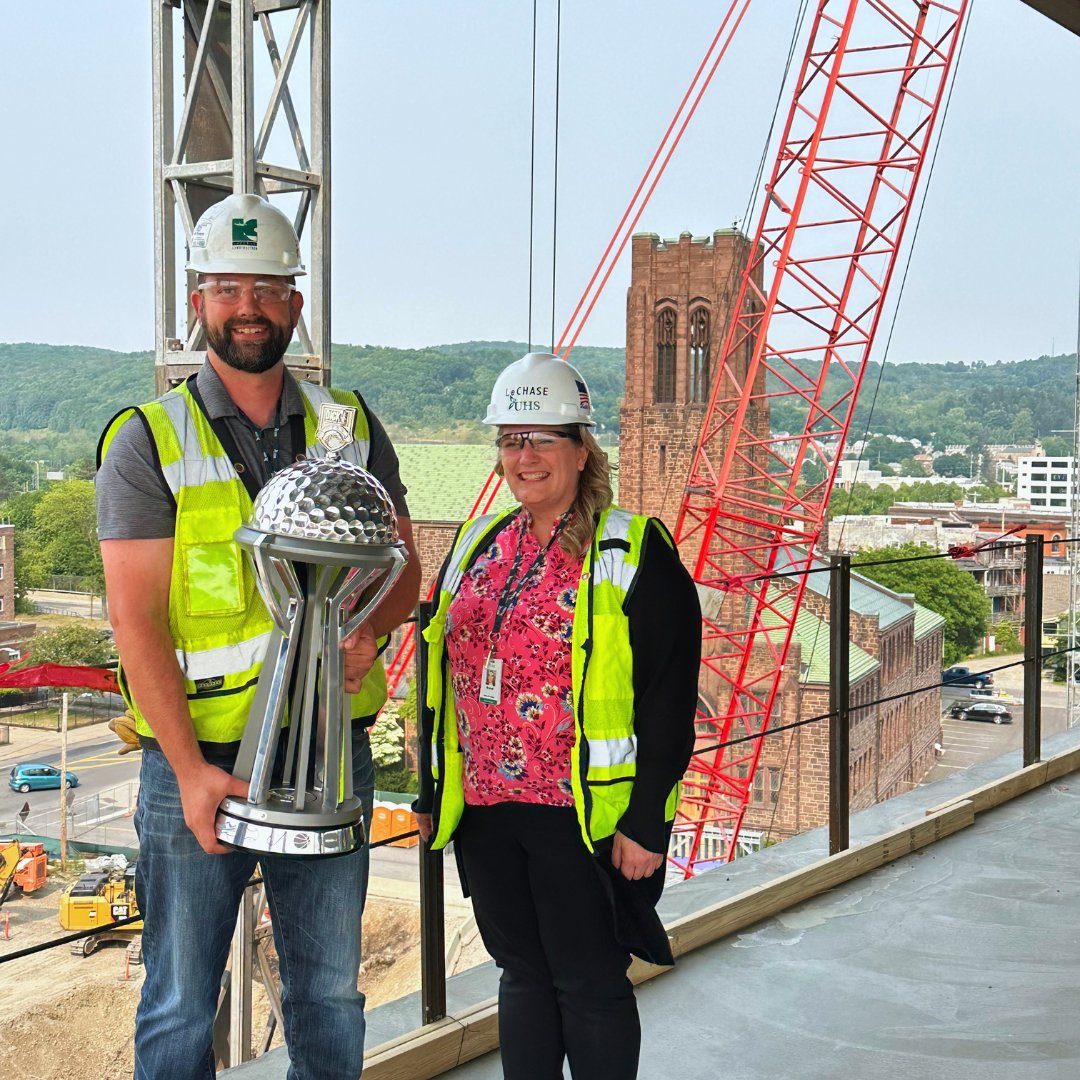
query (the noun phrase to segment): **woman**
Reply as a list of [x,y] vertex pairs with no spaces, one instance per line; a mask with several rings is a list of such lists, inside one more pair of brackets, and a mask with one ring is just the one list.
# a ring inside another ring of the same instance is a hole
[[564,1056],[576,1080],[627,1080],[637,1075],[640,1030],[632,986],[626,975],[631,951],[660,964],[674,962],[654,908],[663,886],[663,867],[680,779],[691,755],[700,645],[700,614],[695,590],[662,523],[612,507],[608,460],[589,431],[594,424],[587,386],[575,368],[551,354],[531,353],[505,369],[495,384],[485,423],[497,426],[498,470],[521,505],[513,511],[479,517],[463,524],[440,575],[437,610],[428,629],[428,718],[434,760],[417,805],[421,834],[438,849],[454,837],[460,870],[486,947],[502,970],[499,999],[500,1048],[506,1080],[561,1079]]

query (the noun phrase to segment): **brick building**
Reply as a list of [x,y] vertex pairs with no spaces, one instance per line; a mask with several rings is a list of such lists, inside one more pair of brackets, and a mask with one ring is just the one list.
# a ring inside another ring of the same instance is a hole
[[14,556],[15,534],[14,525],[0,523],[0,662],[5,662],[21,654],[36,630],[35,624],[15,621],[14,583]]
[[[627,298],[626,381],[621,417],[620,454],[620,498],[622,505],[660,518],[673,527],[708,403],[710,391],[750,242],[737,230],[719,230],[709,237],[695,237],[685,232],[676,240],[662,240],[655,234],[638,234],[632,238],[632,276]],[[768,416],[763,410],[755,421],[767,432]]]
[[[851,718],[850,743],[850,793],[852,810],[862,809],[912,789],[932,766],[941,736],[940,671],[945,618],[915,603],[913,597],[897,593],[854,573],[851,584],[851,614],[849,654]],[[828,822],[828,722],[821,721],[765,738],[745,823],[747,846],[766,837],[777,840]],[[829,711],[830,653],[828,575],[810,574],[780,694],[778,725],[824,715]],[[815,569],[824,570],[827,564],[816,560]]]

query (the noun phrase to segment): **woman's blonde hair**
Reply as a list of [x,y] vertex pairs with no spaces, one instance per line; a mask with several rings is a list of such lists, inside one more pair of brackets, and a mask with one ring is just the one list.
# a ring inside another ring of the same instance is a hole
[[[611,481],[612,466],[606,453],[599,445],[588,427],[581,425],[566,425],[562,430],[574,436],[587,450],[587,458],[579,477],[578,491],[571,509],[573,514],[559,535],[559,545],[569,556],[580,557],[593,538],[596,516],[612,504],[613,496]],[[496,460],[495,471],[501,478],[504,474],[501,459]]]

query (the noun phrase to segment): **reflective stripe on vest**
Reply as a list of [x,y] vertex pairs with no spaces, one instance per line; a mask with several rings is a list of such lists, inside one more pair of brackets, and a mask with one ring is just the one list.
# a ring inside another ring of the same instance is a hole
[[[639,572],[647,518],[612,507],[600,515],[594,540],[585,557],[579,582],[572,637],[572,696],[576,738],[571,753],[571,782],[580,826],[586,846],[613,833],[627,807],[636,770],[637,741],[633,731],[633,668],[628,619],[622,607]],[[435,847],[442,847],[454,833],[464,807],[462,776],[463,767],[451,681],[446,677],[445,630],[448,609],[469,566],[516,511],[470,519],[460,529],[440,585],[439,604],[424,635],[428,642],[427,703],[435,714],[432,757],[437,789]],[[668,796],[667,819],[673,819],[678,787]],[[661,524],[652,522],[668,543],[673,542]]]
[[[250,516],[252,501],[208,420],[184,383],[139,410],[147,422],[156,448],[163,477],[177,504],[169,604],[170,628],[185,685],[194,731],[200,741],[227,743],[239,740],[246,724],[272,628],[272,621],[256,588],[253,569],[232,536]],[[341,457],[363,467],[369,458],[370,436],[366,415],[355,395],[300,382],[305,408],[305,455],[322,458],[326,451],[315,439],[320,403],[346,404],[357,408],[354,442],[341,452]],[[380,660],[371,670],[349,705],[352,717],[372,716],[386,700],[385,672]],[[137,411],[128,409],[114,419],[101,439],[103,457],[118,429]],[[126,692],[140,734],[153,735],[151,726]]]

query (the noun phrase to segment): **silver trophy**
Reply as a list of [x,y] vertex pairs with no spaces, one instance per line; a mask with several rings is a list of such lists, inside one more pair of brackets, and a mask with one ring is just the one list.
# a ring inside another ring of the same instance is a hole
[[[341,643],[370,617],[406,565],[405,547],[398,538],[395,512],[385,489],[365,470],[336,456],[351,441],[356,409],[347,406],[323,405],[317,436],[329,453],[323,459],[303,459],[273,476],[258,494],[249,523],[234,535],[253,561],[258,587],[273,619],[274,627],[233,774],[250,782],[248,798],[226,797],[219,809],[215,829],[222,842],[257,853],[308,856],[346,854],[365,842],[361,803],[353,794],[351,733]],[[281,780],[272,777],[283,735],[286,739]]]

